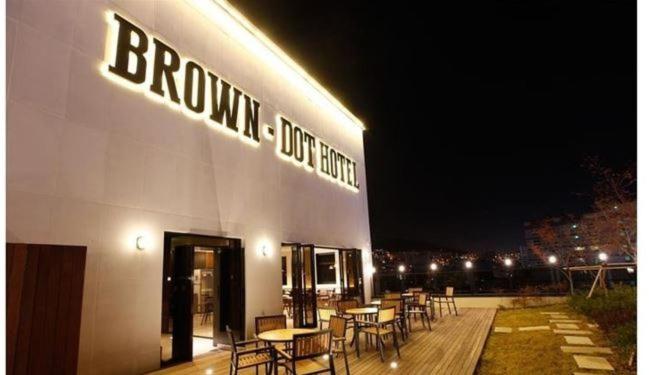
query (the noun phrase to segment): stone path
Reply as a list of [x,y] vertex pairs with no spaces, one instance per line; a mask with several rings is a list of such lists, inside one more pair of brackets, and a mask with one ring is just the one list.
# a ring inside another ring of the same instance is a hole
[[564,340],[565,339],[567,344],[576,345],[590,345],[594,346],[595,345],[589,337],[579,336],[564,336]]
[[513,329],[510,327],[494,327],[494,332],[497,333],[511,333]]

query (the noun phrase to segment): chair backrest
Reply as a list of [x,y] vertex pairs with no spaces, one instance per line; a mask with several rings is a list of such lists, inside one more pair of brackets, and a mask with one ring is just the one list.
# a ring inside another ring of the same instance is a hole
[[454,287],[450,286],[447,286],[446,289],[445,295],[449,297],[453,296],[454,292]]
[[401,293],[386,293],[384,296],[385,299],[400,299],[401,297]]
[[396,311],[395,307],[391,307],[387,308],[383,308],[379,309],[378,314],[377,322],[380,323],[387,323],[393,321],[394,321],[395,317]]
[[320,322],[321,321],[325,321],[325,322],[330,320],[330,317],[336,313],[336,309],[329,307],[322,307],[317,309]]
[[358,306],[358,301],[354,299],[350,299],[346,300],[341,300],[337,302],[336,307],[338,312],[343,313],[347,310],[353,308],[357,308]]
[[264,332],[277,329],[287,329],[287,320],[286,316],[282,314],[282,315],[267,316],[255,317],[255,334],[258,335]]
[[339,338],[341,337],[345,337],[346,331],[346,319],[340,316],[332,315],[329,321],[329,328],[332,332],[333,337]]
[[401,309],[403,301],[400,299],[382,299],[381,302],[381,309],[384,309],[394,307],[395,309],[395,315],[399,315],[401,313]]
[[428,298],[428,294],[426,293],[420,293],[418,296],[418,305],[423,306],[421,305],[426,305],[427,300]]
[[292,348],[294,360],[308,359],[330,354],[332,330],[328,329],[326,330],[294,335]]

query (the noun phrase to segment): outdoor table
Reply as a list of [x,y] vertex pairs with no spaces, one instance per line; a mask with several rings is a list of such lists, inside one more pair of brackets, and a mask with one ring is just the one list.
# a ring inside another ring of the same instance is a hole
[[374,307],[363,307],[361,308],[356,308],[348,309],[344,312],[353,316],[354,318],[354,335],[353,340],[355,344],[356,350],[356,354],[358,358],[360,357],[359,332],[359,327],[358,322],[356,316],[366,316],[373,315],[378,313],[378,308]]
[[375,301],[371,301],[370,304],[379,306],[381,305],[381,301],[379,300],[373,300]]
[[272,343],[287,343],[293,341],[293,336],[297,334],[309,333],[317,331],[317,329],[297,328],[292,328],[290,329],[278,329],[266,331],[261,333],[257,336],[260,340]]

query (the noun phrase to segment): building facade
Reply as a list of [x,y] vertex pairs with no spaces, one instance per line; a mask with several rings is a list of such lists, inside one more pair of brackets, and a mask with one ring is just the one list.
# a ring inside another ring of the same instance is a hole
[[[238,328],[241,337],[254,334],[254,316],[282,313],[283,251],[301,257],[287,262],[311,272],[316,248],[334,250],[338,280],[320,277],[342,294],[360,286],[360,296],[370,296],[371,249],[364,156],[362,123],[230,5],[222,0],[101,0],[93,1],[71,0],[53,4],[23,0],[7,1],[7,241],[11,243],[78,245],[86,248],[78,362],[79,373],[133,374],[158,369],[164,359],[164,333],[171,334],[183,324],[173,307],[182,256],[191,259],[191,313],[215,321],[207,336],[218,344],[225,324]],[[302,282],[301,298],[312,298],[314,285]],[[220,270],[215,263],[237,265]]]

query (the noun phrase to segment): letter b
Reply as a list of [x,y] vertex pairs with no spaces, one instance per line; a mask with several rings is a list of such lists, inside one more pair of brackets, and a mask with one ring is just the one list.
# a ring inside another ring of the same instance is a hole
[[[114,17],[119,23],[119,30],[117,38],[117,42],[114,65],[108,67],[109,71],[136,84],[140,84],[144,82],[146,77],[146,59],[144,55],[148,48],[148,40],[146,34],[139,28],[114,12]],[[129,58],[137,58],[135,72],[129,72]],[[137,45],[132,44],[132,34],[137,35]]]

